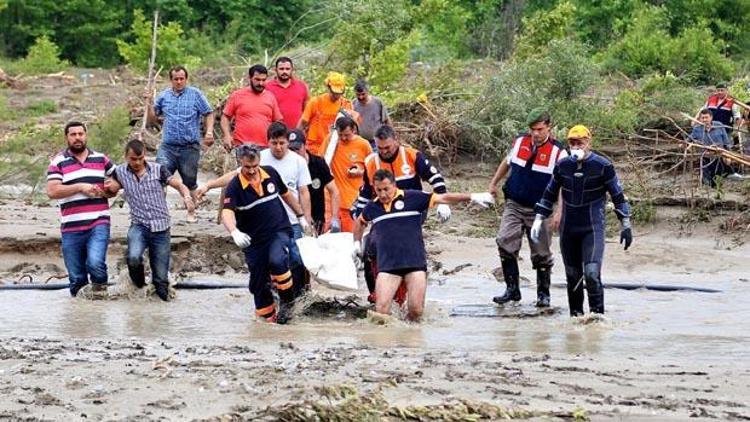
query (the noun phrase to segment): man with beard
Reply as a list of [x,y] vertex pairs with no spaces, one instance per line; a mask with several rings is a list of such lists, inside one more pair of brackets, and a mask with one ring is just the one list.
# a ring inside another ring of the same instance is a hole
[[[422,152],[410,147],[403,146],[392,127],[383,125],[379,127],[375,133],[377,151],[369,155],[365,161],[365,171],[363,177],[363,183],[352,212],[356,217],[375,196],[373,188],[373,177],[378,170],[385,169],[394,175],[397,188],[402,189],[422,190],[422,181],[430,184],[434,193],[441,194],[447,193],[445,181],[440,172]],[[374,246],[376,237],[375,226],[372,227],[364,246],[364,265],[365,279],[370,293],[368,300],[374,303],[376,299],[375,294],[375,280],[377,276],[377,266]],[[451,210],[448,204],[438,204],[436,209],[438,217],[441,222],[445,222],[451,217]],[[405,290],[400,288],[396,298],[397,303],[402,303],[405,298]]]
[[86,128],[83,123],[74,121],[65,125],[64,132],[68,147],[52,159],[47,169],[47,191],[49,198],[58,200],[61,214],[62,252],[69,279],[69,289],[72,296],[76,296],[79,290],[91,281],[93,292],[105,292],[108,279],[106,258],[110,229],[110,213],[108,200],[103,188],[106,176],[111,175],[114,170],[114,166],[107,156],[87,148]]
[[[267,130],[271,123],[275,121],[281,121],[283,117],[273,94],[264,90],[268,74],[267,69],[262,65],[253,65],[248,72],[250,83],[250,88],[242,88],[232,93],[224,107],[221,119],[221,126],[223,133],[223,146],[229,152],[233,148],[243,144],[253,144],[263,148],[268,147]],[[231,121],[234,121],[234,133],[231,129]]]
[[294,66],[291,58],[287,57],[281,57],[276,60],[275,67],[276,78],[266,83],[266,89],[274,95],[278,103],[283,119],[283,123],[290,129],[296,128],[300,120],[303,111],[309,97],[307,85],[301,80],[294,77]]

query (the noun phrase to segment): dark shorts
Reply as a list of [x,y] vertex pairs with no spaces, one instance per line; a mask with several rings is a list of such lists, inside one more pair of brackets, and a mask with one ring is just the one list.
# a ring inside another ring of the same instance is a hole
[[385,273],[403,277],[410,273],[415,272],[422,271],[426,272],[426,267],[409,267],[411,268],[406,268],[394,269],[386,271],[380,271],[381,273]]

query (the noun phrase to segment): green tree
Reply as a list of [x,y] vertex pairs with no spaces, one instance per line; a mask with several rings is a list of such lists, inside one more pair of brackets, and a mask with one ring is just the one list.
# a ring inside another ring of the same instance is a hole
[[60,51],[57,45],[53,42],[46,35],[38,38],[29,50],[28,54],[22,63],[22,68],[25,72],[33,74],[58,72],[69,66],[69,62],[60,60]]
[[557,40],[562,39],[569,35],[570,28],[574,25],[575,20],[576,8],[573,4],[568,1],[563,1],[557,5],[554,9],[548,11],[542,10],[534,12],[531,16],[523,18],[522,23],[522,28],[515,40],[514,55],[517,59],[522,59],[539,53],[553,40]]
[[[181,64],[191,67],[196,67],[200,62],[200,58],[190,55],[186,50],[182,27],[178,22],[170,22],[165,25],[159,23],[158,30],[156,60],[156,66],[167,69],[177,64]],[[152,36],[152,22],[147,20],[141,10],[137,9],[134,13],[134,19],[131,29],[131,35],[134,41],[129,43],[119,39],[117,41],[118,51],[128,64],[139,70],[146,70],[150,59]]]

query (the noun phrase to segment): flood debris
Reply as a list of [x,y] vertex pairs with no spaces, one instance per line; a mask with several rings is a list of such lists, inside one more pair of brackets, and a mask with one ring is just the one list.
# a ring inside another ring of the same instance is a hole
[[588,418],[585,410],[577,408],[569,412],[555,412],[535,411],[518,408],[509,408],[485,402],[466,400],[453,400],[438,404],[420,406],[416,405],[400,406],[390,404],[381,390],[363,393],[350,385],[319,387],[315,389],[318,396],[316,400],[309,399],[300,402],[268,407],[252,417],[264,420],[280,420],[292,422],[300,422],[324,420],[335,421],[353,420],[406,421],[464,421],[528,419],[534,417],[556,417],[585,422]]

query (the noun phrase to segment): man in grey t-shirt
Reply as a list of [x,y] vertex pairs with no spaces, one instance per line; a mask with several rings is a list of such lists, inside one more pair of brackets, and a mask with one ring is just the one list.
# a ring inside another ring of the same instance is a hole
[[359,135],[369,141],[374,150],[375,148],[374,140],[376,131],[381,125],[386,125],[390,126],[391,124],[387,109],[380,99],[369,94],[369,89],[365,81],[359,79],[355,85],[355,90],[356,98],[353,102],[353,109],[360,114],[362,121],[359,127]]

